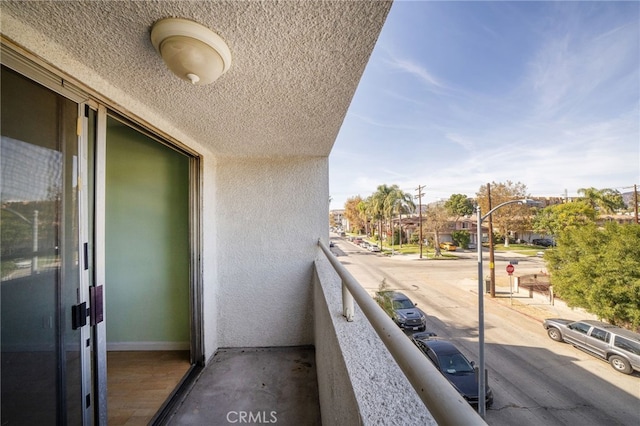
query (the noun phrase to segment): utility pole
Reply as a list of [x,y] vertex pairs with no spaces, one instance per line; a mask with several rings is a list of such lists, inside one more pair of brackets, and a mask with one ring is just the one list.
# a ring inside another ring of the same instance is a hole
[[419,242],[420,254],[419,258],[422,259],[423,255],[423,238],[422,215],[422,204],[421,200],[423,195],[424,195],[421,190],[425,188],[425,186],[420,186],[420,184],[416,190],[417,192],[418,190],[418,195],[416,197],[418,198],[419,219]]
[[639,224],[638,208],[638,195],[637,184],[634,184],[634,203],[635,223],[638,224]]
[[[489,257],[490,279],[490,295],[493,299],[495,296],[495,272],[494,253],[493,230],[492,217],[490,214],[488,218],[488,222],[489,252]],[[488,207],[488,211],[491,211],[492,207],[491,194],[490,184],[487,182]]]
[[[403,237],[402,224],[402,207],[401,205],[398,211],[399,217],[398,216],[399,222],[399,241],[400,249],[402,249],[402,241]],[[393,235],[392,239],[394,237]]]

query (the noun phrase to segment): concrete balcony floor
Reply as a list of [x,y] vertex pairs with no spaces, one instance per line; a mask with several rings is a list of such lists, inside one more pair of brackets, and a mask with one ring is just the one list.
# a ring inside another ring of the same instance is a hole
[[274,348],[242,348],[220,349],[208,363],[168,420],[168,425],[191,425],[243,423],[248,424],[275,423],[286,425],[321,425],[321,420],[315,359],[315,350],[311,347],[278,347]]

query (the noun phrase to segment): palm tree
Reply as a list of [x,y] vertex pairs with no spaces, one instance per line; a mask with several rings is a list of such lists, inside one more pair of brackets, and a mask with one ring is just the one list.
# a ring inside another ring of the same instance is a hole
[[610,188],[606,188],[599,190],[593,187],[585,188],[578,189],[578,193],[583,195],[584,200],[591,205],[595,209],[604,213],[613,213],[617,210],[625,207],[624,201],[619,191]]
[[373,220],[377,221],[378,229],[378,237],[381,242],[382,239],[382,221],[385,216],[387,205],[387,199],[388,195],[392,192],[391,188],[385,184],[379,186],[374,194],[370,197],[369,206],[369,212]]
[[[415,205],[411,194],[403,191],[396,185],[391,186],[392,191],[387,195],[387,203],[386,212],[389,219],[389,226],[391,230],[392,238],[392,243],[394,238],[394,233],[392,223],[392,218],[394,214],[398,214],[398,215],[410,213],[415,210]],[[400,245],[402,237],[400,232]],[[399,224],[401,232],[401,220]]]
[[358,212],[360,219],[364,222],[365,230],[365,234],[369,236],[369,224],[370,220],[369,220],[371,216],[369,212],[370,210],[370,202],[371,196],[366,199],[359,202],[357,206]]
[[385,184],[379,186],[374,194],[370,198],[370,212],[374,220],[378,221],[378,236],[382,241],[382,222],[386,219],[390,227],[393,214],[398,212],[401,207],[405,212],[415,207],[410,194],[403,191],[396,184],[389,186]]

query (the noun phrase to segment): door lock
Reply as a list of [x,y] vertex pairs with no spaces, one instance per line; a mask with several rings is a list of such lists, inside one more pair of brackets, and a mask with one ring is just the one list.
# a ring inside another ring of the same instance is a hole
[[93,326],[104,321],[104,300],[103,285],[98,286],[90,287],[90,299],[92,307],[90,311],[90,325]]
[[87,324],[87,309],[86,302],[76,305],[72,305],[72,329],[75,330]]

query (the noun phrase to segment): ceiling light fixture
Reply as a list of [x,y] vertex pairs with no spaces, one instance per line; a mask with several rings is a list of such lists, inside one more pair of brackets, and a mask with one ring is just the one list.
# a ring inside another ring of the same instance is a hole
[[159,21],[154,24],[151,31],[151,42],[163,59],[170,70],[180,78],[198,86],[212,83],[228,70],[231,65],[231,53],[225,41],[211,30],[193,21],[177,18],[167,18]]

